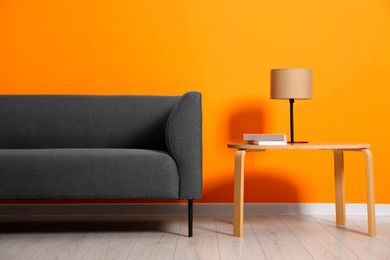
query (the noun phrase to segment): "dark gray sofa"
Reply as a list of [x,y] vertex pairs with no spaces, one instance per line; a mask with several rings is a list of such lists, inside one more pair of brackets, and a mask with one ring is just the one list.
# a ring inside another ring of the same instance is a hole
[[202,190],[202,125],[201,94],[197,92],[189,92],[181,96],[102,96],[80,95],[0,95],[0,199],[12,200],[27,199],[128,199],[136,198],[173,199],[188,200],[189,226],[189,236],[192,236],[192,200],[201,198]]

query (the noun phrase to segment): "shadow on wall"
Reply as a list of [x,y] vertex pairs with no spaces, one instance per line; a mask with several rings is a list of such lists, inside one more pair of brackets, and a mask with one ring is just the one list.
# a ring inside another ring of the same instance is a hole
[[[247,203],[299,203],[299,193],[295,185],[289,180],[287,180],[278,176],[277,172],[263,172],[259,171],[245,171],[244,194],[244,201]],[[227,176],[225,178],[206,190],[204,190],[203,196],[207,203],[207,198],[213,198],[213,203],[229,203],[233,202],[234,192],[234,178],[227,178],[233,176],[233,168],[231,173],[219,173],[218,176]]]
[[[245,202],[254,203],[295,203],[299,201],[297,188],[291,180],[283,178],[276,172],[269,171],[265,172],[261,168],[261,164],[251,159],[246,158],[245,163],[245,189],[244,198]],[[228,142],[236,142],[243,143],[243,133],[267,133],[266,129],[270,122],[266,117],[266,112],[259,99],[237,103],[232,105],[229,126],[229,138]],[[203,197],[207,203],[209,197],[213,200],[209,202],[225,203],[233,202],[234,172],[233,166],[230,172],[218,172],[211,174],[214,176],[224,176],[217,183],[210,183],[203,193]],[[231,153],[231,163],[234,159],[234,153]]]
[[237,104],[233,106],[233,110],[231,114],[229,125],[229,142],[242,142],[243,134],[246,133],[265,133],[265,120],[264,111],[261,106],[259,101],[250,101],[243,103]]
[[382,0],[382,1],[385,6],[384,9],[385,7],[390,15],[390,2],[387,0]]
[[[245,187],[244,200],[248,203],[295,203],[299,201],[299,195],[296,187],[292,181],[283,177],[277,172],[261,169],[261,163],[248,158],[248,153],[245,162]],[[243,143],[243,133],[266,133],[267,126],[270,122],[266,117],[266,110],[262,105],[260,100],[246,100],[246,101],[233,104],[231,108],[228,126],[228,138],[227,142],[232,143],[236,142]],[[231,163],[231,170],[227,171],[207,172],[213,176],[219,176],[218,180],[210,183],[204,187],[202,202],[208,203],[229,203],[233,202],[234,190],[234,149],[229,149],[229,159]]]

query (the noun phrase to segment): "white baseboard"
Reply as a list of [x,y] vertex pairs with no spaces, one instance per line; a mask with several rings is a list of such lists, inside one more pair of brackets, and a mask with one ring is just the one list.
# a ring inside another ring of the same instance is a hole
[[[129,215],[136,214],[140,215],[159,214],[187,214],[187,203],[142,203],[140,204],[16,204],[4,204],[0,205],[0,216],[21,215],[109,215]],[[246,203],[244,208],[245,214],[250,215],[258,214],[259,215],[335,215],[335,205],[332,203]],[[232,215],[233,211],[233,203],[194,203],[194,215]],[[367,209],[366,204],[346,204],[346,211],[347,215],[367,215]],[[390,204],[376,204],[376,216],[390,216]]]

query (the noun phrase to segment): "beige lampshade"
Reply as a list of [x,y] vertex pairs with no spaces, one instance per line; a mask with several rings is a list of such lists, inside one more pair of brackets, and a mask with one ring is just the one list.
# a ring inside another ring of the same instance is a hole
[[304,68],[288,68],[284,69],[271,69],[271,99],[312,99],[312,69]]

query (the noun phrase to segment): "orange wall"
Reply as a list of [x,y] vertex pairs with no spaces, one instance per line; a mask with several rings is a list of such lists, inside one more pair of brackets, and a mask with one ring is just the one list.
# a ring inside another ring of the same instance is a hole
[[[390,132],[389,112],[390,104],[390,2],[386,0],[340,0],[318,1],[306,0],[258,1],[254,0],[194,1],[172,0],[149,1],[103,0],[88,1],[82,0],[55,1],[1,0],[0,8],[0,93],[133,94],[151,94],[178,95],[192,89],[203,92],[204,130],[204,202],[231,202],[233,197],[233,165],[234,151],[227,149],[226,143],[241,140],[242,133],[257,132],[275,132],[288,133],[288,101],[269,99],[269,72],[271,68],[288,67],[311,67],[314,72],[314,96],[311,101],[296,101],[296,139],[306,139],[311,141],[368,142],[372,144],[375,168],[375,193],[377,203],[390,203],[390,169],[388,149]],[[246,201],[251,202],[333,202],[332,152],[275,151],[264,153],[248,154],[246,162]],[[347,202],[365,202],[363,155],[351,153],[345,156]]]

